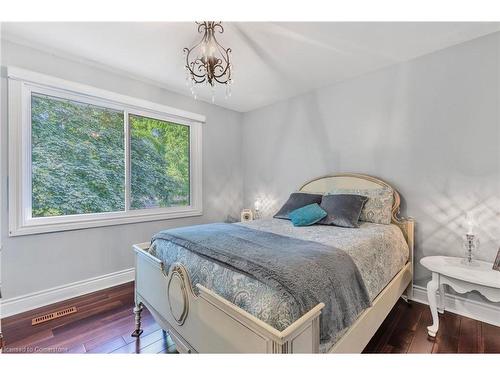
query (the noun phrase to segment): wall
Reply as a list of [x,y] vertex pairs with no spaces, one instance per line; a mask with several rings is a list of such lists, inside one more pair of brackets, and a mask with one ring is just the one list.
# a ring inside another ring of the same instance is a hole
[[317,90],[243,115],[243,143],[244,197],[247,206],[260,197],[265,205],[264,214],[273,214],[293,190],[309,179],[337,172],[357,172],[370,174],[386,180],[399,190],[403,198],[402,213],[416,218],[416,284],[424,286],[430,275],[417,262],[424,256],[438,254],[462,256],[465,211],[473,210],[480,226],[478,230],[481,242],[480,258],[493,261],[500,243],[500,141],[499,118],[499,34],[493,34],[344,82]]
[[90,65],[8,42],[2,41],[2,66],[16,66],[131,96],[206,115],[207,120],[203,127],[203,195],[204,215],[200,217],[142,223],[19,237],[7,237],[7,112],[5,69],[2,69],[1,86],[1,135],[2,227],[1,232],[3,248],[2,253],[2,292],[6,299],[134,267],[131,244],[150,240],[152,234],[164,228],[225,220],[228,215],[238,218],[242,200],[242,181],[240,156],[241,130],[241,114],[170,92],[146,83]]

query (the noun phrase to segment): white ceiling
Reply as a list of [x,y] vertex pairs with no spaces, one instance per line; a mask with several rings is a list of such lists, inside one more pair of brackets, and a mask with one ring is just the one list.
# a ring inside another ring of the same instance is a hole
[[[348,22],[314,23],[274,23],[270,22],[250,23],[229,23],[224,23],[225,31],[218,39],[223,45],[231,48],[234,68],[234,83],[231,97],[225,100],[223,90],[217,91],[216,104],[224,107],[243,112],[255,109],[304,92],[357,76],[487,34],[500,30],[500,23],[451,22],[435,23],[352,23]],[[200,39],[194,23],[180,23],[170,22],[158,23],[129,22],[121,23],[3,23],[3,38],[85,60],[147,80],[179,93],[190,95],[189,88],[185,85],[184,58],[182,48],[191,46]],[[198,94],[202,100],[210,101],[211,94],[207,87]]]

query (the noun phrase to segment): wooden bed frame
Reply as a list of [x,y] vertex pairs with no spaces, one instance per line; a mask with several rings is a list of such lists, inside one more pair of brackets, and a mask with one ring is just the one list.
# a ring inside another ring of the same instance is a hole
[[[318,353],[320,344],[319,319],[324,304],[320,303],[284,330],[279,331],[208,289],[197,283],[198,294],[194,293],[188,272],[182,264],[176,262],[167,270],[163,262],[147,252],[150,243],[141,243],[133,246],[136,258],[135,299],[136,305],[134,309],[136,329],[132,335],[138,337],[141,333],[141,311],[145,305],[162,329],[169,332],[180,353]],[[394,191],[394,203],[392,211],[392,222],[401,228],[410,249],[409,259],[407,263],[374,300],[372,306],[365,310],[354,323],[329,351],[335,353],[360,353],[369,341],[400,297],[407,300],[412,298],[414,226],[414,220],[399,218],[400,197],[397,191],[384,181],[370,176],[358,174],[339,174],[337,175],[320,177],[304,184],[299,190],[305,192],[326,193],[335,188],[355,188],[364,189],[388,187]]]

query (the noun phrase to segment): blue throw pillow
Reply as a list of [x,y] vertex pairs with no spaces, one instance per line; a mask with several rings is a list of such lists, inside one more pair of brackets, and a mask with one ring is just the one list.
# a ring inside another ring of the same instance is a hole
[[327,212],[320,207],[317,203],[313,203],[315,204],[310,204],[303,207],[297,209],[289,213],[289,218],[292,222],[294,226],[306,226],[313,225],[327,216]]

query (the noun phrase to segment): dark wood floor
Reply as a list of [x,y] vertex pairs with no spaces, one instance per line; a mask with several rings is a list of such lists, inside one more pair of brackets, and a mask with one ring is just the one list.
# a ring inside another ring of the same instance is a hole
[[440,316],[440,325],[438,333],[434,339],[428,336],[426,327],[432,324],[432,319],[428,305],[413,302],[409,305],[400,299],[366,347],[363,353],[500,353],[500,327],[495,326],[448,312]]
[[[127,283],[119,286],[107,289],[7,318],[2,320],[2,328],[6,345],[4,353],[28,352],[89,353],[165,353],[176,352],[174,344],[168,335],[164,335],[163,332],[146,309],[142,312],[143,333],[138,340],[130,336],[135,326],[132,312],[134,297],[133,283]],[[75,305],[79,312],[37,325],[31,327],[31,319],[36,316],[62,309]]]
[[[145,309],[143,313],[143,326],[144,332],[138,340],[129,336],[133,330],[134,322],[132,313],[133,303],[133,283],[129,283],[7,318],[2,320],[2,328],[6,343],[5,353],[57,352],[62,353],[176,353],[175,345],[154,321],[150,313]],[[426,305],[414,303],[410,306],[400,300],[365,349],[364,353],[500,353],[500,328],[447,312],[442,316],[440,329],[435,339],[428,338],[426,328],[431,322],[430,312]],[[70,306],[77,306],[77,313],[31,327],[31,319],[36,316],[64,308]]]

